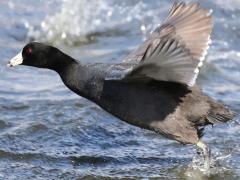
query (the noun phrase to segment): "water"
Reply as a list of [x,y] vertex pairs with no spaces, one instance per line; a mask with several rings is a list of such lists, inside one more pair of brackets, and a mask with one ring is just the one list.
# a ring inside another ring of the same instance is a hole
[[[239,115],[234,122],[206,129],[206,134],[203,139],[210,145],[213,153],[212,163],[214,167],[207,173],[200,171],[201,159],[193,146],[183,146],[174,141],[168,140],[154,133],[131,126],[110,115],[94,104],[70,92],[62,83],[58,75],[50,71],[27,67],[7,68],[6,65],[9,59],[13,56],[30,40],[38,40],[52,44],[78,59],[90,62],[118,62],[147,37],[153,28],[163,21],[173,1],[135,0],[131,1],[125,0],[120,1],[108,0],[83,0],[79,1],[69,0],[53,0],[49,1],[37,0],[10,0],[0,2],[0,51],[1,57],[0,66],[0,179],[115,179],[119,178],[148,179],[240,179],[240,156]],[[214,9],[215,27],[213,34],[213,43],[209,52],[207,63],[202,70],[198,82],[202,87],[205,93],[223,102],[238,112],[240,108],[239,100],[240,96],[240,45],[240,25],[239,21],[240,9],[240,2],[236,0],[228,0],[227,5],[225,0],[203,1],[203,6]]]

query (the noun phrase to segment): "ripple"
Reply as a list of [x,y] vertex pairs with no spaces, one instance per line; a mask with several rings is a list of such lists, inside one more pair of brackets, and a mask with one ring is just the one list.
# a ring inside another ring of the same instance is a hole
[[31,133],[35,133],[48,130],[48,127],[46,125],[42,124],[36,124],[32,125],[26,129],[27,131]]
[[91,165],[102,165],[112,163],[114,164],[119,162],[119,160],[116,160],[118,159],[113,157],[107,156],[81,156],[79,157],[70,157],[71,161],[72,161],[73,165],[82,165],[86,164]]
[[[55,44],[65,52],[76,58],[88,62],[118,62],[141,42],[157,24],[161,22],[167,13],[172,2],[167,0],[159,1],[128,0],[116,1],[112,0],[86,1],[62,0],[42,1],[28,0],[14,1],[0,1],[0,48],[1,59],[0,76],[0,168],[0,179],[226,179],[237,180],[240,176],[239,164],[240,160],[239,141],[240,143],[239,128],[240,116],[238,114],[235,121],[212,128],[206,128],[206,134],[203,140],[210,146],[213,153],[213,167],[210,174],[206,174],[199,170],[192,168],[192,157],[196,155],[193,146],[182,146],[175,142],[164,139],[159,135],[127,124],[105,112],[96,105],[70,92],[62,83],[57,74],[52,71],[20,66],[10,70],[5,65],[11,57],[16,54],[29,39],[43,40],[51,44]],[[239,18],[240,13],[237,0],[233,0],[225,6],[226,2],[222,0],[201,2],[203,6],[214,10],[214,16],[215,26],[213,34],[213,43],[208,54],[208,63],[204,67],[198,83],[203,87],[205,93],[218,100],[222,101],[237,112],[240,110],[239,96],[240,84],[239,78],[240,54]],[[197,167],[201,167],[202,160],[198,159]]]
[[20,110],[19,111],[27,109],[30,107],[29,105],[21,103],[16,103],[18,104],[14,104],[4,105],[0,106],[0,109],[9,110],[14,110],[12,111],[16,110]]
[[0,129],[2,129],[6,128],[11,127],[11,124],[5,121],[6,120],[1,120],[0,118]]

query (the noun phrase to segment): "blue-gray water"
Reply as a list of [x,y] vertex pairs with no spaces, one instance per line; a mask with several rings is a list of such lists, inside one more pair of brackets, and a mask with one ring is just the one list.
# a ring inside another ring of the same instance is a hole
[[[240,179],[240,134],[239,115],[234,122],[207,129],[203,140],[209,144],[213,153],[212,161],[214,166],[208,175],[199,170],[201,160],[193,146],[183,146],[177,142],[168,140],[154,133],[131,126],[110,115],[94,104],[70,92],[62,83],[58,75],[47,70],[25,67],[7,68],[6,65],[9,59],[17,53],[30,40],[37,40],[53,44],[74,57],[83,61],[118,62],[141,42],[155,26],[163,21],[173,1],[165,0],[158,1],[152,0],[118,0],[53,0],[49,1],[39,0],[1,0],[0,5],[0,138],[0,179],[112,179],[121,178],[146,179],[150,178],[161,179]],[[212,38],[213,42],[210,49],[206,64],[202,70],[198,82],[202,87],[205,93],[226,104],[238,113],[240,109],[240,36],[240,1],[236,0],[202,1],[203,6],[213,9],[215,26]]]

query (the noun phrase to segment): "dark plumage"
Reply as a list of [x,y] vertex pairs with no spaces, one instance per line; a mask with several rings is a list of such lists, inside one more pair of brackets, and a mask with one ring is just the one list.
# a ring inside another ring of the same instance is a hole
[[175,3],[168,17],[163,24],[154,31],[147,40],[138,49],[133,52],[120,64],[85,64],[78,61],[65,54],[56,48],[35,42],[30,43],[23,48],[22,52],[11,60],[9,65],[14,66],[19,64],[51,69],[57,72],[66,86],[74,92],[94,102],[110,113],[116,116],[127,123],[146,129],[152,130],[168,138],[176,140],[184,144],[195,144],[203,150],[206,160],[206,167],[209,167],[209,151],[205,144],[199,141],[203,134],[203,129],[205,125],[226,122],[234,117],[233,113],[222,105],[202,93],[200,89],[194,85],[200,68],[204,60],[210,39],[210,34],[212,30],[212,19],[210,11],[203,9],[196,3],[189,4],[181,3]]

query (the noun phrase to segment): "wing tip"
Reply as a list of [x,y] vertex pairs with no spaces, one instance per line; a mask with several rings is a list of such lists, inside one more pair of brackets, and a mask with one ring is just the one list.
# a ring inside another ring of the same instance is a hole
[[199,2],[194,2],[186,3],[182,1],[175,1],[173,4],[168,16],[167,19],[168,20],[174,17],[175,16],[181,16],[187,13],[193,12],[191,13],[197,13],[201,12],[201,14],[205,14],[206,17],[212,17],[213,9],[207,9],[202,7]]

